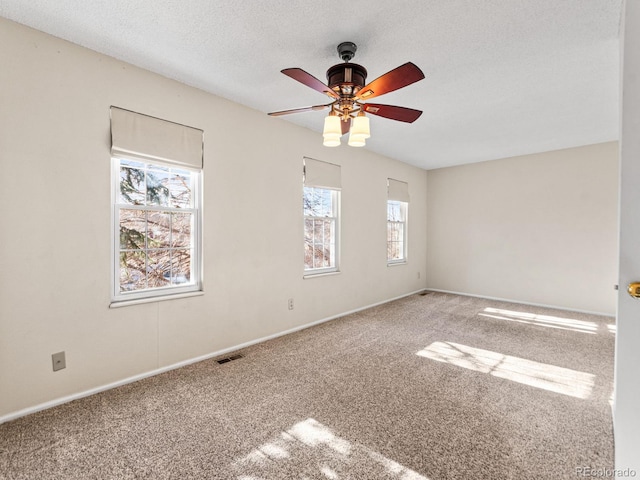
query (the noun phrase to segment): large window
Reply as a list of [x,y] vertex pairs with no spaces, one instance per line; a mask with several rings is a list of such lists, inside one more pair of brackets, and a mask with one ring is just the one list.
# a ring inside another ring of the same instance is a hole
[[140,297],[132,294],[139,293],[145,296],[195,290],[199,289],[198,195],[199,191],[199,172],[126,159],[114,158],[114,169],[117,173],[114,213],[117,252],[115,260],[116,298]]
[[387,262],[389,265],[406,263],[407,258],[407,219],[409,196],[408,187],[407,183],[389,178],[387,181],[388,197],[387,206]]
[[303,205],[304,227],[304,276],[310,275],[335,272],[339,271],[339,222],[341,177],[340,166],[308,158],[303,160]]
[[317,273],[337,270],[337,250],[338,202],[339,191],[315,187],[304,187],[303,201],[304,213],[305,256],[305,271],[309,273]]
[[158,300],[162,297],[173,298],[178,294],[194,294],[202,289],[201,224],[203,149],[203,134],[202,130],[111,106],[112,206],[112,306],[127,305],[129,301]]

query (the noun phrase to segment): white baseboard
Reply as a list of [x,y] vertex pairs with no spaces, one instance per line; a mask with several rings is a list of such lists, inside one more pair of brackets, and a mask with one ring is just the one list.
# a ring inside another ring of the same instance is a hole
[[195,363],[219,356],[292,333],[354,313],[406,297],[424,291],[424,289],[420,289],[415,291],[382,301],[361,307],[302,325],[283,331],[210,353],[147,372],[132,376],[121,380],[46,402],[30,407],[10,413],[0,417],[0,424],[34,413],[98,393],[134,382]]
[[589,314],[615,318],[615,314],[569,308],[553,305],[534,303],[511,299],[472,294],[461,292],[452,291],[433,288],[427,288],[424,290],[430,291],[465,296],[490,300],[500,301],[525,305],[554,309],[573,312]]

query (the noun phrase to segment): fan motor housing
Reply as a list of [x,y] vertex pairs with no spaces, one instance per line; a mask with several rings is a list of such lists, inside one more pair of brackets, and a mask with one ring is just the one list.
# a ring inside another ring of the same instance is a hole
[[327,72],[327,76],[328,86],[333,90],[341,94],[354,94],[365,85],[367,74],[367,70],[363,67],[359,65],[351,63],[343,63],[332,66]]

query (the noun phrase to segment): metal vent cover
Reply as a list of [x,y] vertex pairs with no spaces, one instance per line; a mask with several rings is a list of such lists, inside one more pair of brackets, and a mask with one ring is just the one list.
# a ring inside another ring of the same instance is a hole
[[235,354],[226,358],[218,359],[217,362],[219,364],[229,363],[228,362],[242,358],[244,358],[244,355],[240,354]]

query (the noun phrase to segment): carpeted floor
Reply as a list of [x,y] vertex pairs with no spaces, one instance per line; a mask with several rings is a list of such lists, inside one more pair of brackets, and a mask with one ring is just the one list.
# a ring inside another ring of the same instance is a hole
[[425,295],[415,295],[242,350],[244,357],[221,365],[214,360],[205,361],[0,425],[0,479],[227,479],[248,480],[317,479],[384,479],[407,480],[472,479],[578,479],[578,468],[613,468],[613,445],[610,400],[612,388],[615,326],[609,318],[431,292]]

